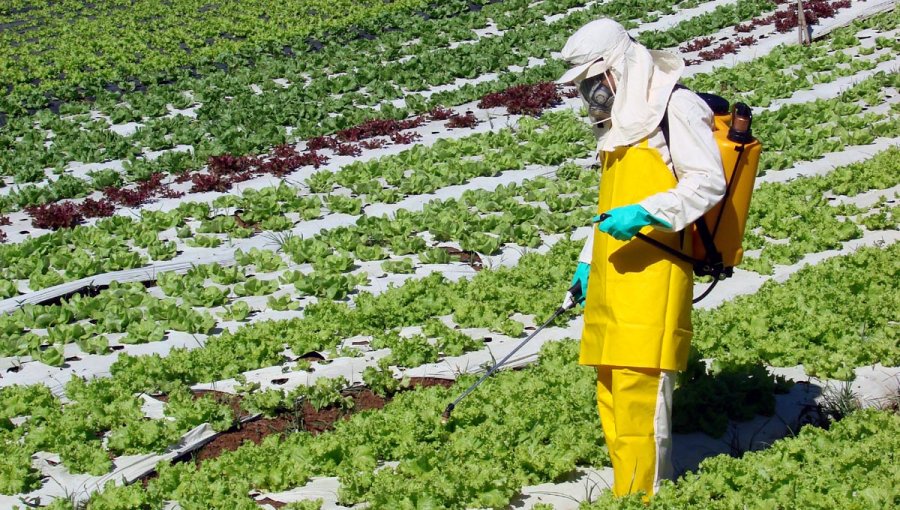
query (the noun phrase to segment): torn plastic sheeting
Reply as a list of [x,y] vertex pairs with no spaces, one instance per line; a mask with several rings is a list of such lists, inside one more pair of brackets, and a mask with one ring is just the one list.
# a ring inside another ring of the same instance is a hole
[[166,404],[162,401],[143,393],[138,396],[144,401],[141,406],[141,410],[145,417],[151,419],[165,419],[165,408]]
[[146,281],[155,279],[158,273],[174,271],[180,273],[185,273],[194,265],[198,264],[215,263],[227,265],[233,263],[233,253],[229,254],[213,253],[215,254],[201,255],[193,259],[173,262],[161,262],[139,268],[125,270],[101,274],[88,277],[0,301],[0,313],[8,313],[18,308],[24,303],[41,303],[93,285],[97,286],[106,285],[114,281],[123,282]]
[[[111,481],[118,485],[129,484],[154,471],[159,462],[168,461],[194,450],[205,444],[218,434],[208,424],[201,424],[183,435],[178,444],[171,447],[164,454],[154,454],[123,456],[114,459],[112,471],[102,476],[95,476],[70,473],[59,461],[58,455],[41,452],[35,455],[33,466],[49,479],[39,489],[16,497],[15,503],[20,504],[19,497],[29,501],[39,497],[42,502],[46,500],[71,497],[79,502],[86,501],[92,493],[101,489],[107,482]],[[0,497],[0,504],[5,502],[6,497]]]

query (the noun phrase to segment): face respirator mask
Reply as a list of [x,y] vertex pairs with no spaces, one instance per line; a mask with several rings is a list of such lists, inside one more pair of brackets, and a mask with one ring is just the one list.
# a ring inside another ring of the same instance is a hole
[[615,93],[602,82],[603,74],[583,79],[579,85],[579,92],[588,105],[588,112],[593,123],[601,123],[605,122],[611,118],[611,112],[615,98]]

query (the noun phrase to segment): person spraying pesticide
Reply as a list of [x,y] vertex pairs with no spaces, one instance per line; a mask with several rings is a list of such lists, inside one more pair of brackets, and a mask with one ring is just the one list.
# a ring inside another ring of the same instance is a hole
[[[618,496],[642,491],[646,500],[658,490],[661,481],[672,477],[671,450],[672,401],[676,372],[686,369],[692,333],[690,318],[692,304],[706,296],[719,280],[730,277],[743,256],[742,243],[762,145],[751,135],[752,113],[748,105],[737,102],[729,115],[729,103],[718,95],[694,93],[677,83],[685,68],[682,59],[668,52],[648,50],[633,40],[619,24],[606,18],[589,22],[568,39],[561,54],[573,67],[556,82],[576,84],[589,115],[598,144],[601,171],[598,208],[592,227],[562,305],[546,321],[447,406],[440,419],[446,425],[459,404],[556,318],[582,302],[585,312],[579,363],[597,368],[597,406],[614,471],[613,493]],[[693,302],[693,274],[713,277],[713,283]]]
[[721,152],[713,133],[715,128],[713,111],[696,93],[676,85],[685,68],[681,58],[668,52],[649,50],[632,39],[620,24],[610,19],[596,19],[577,30],[567,41],[561,53],[571,67],[556,83],[575,83],[585,104],[597,138],[601,172],[598,211],[571,283],[581,285],[585,308],[579,363],[597,368],[597,405],[614,472],[613,493],[618,496],[643,491],[649,499],[663,480],[673,477],[671,458],[672,398],[676,373],[686,368],[692,333],[691,320],[693,285],[692,264],[642,239],[646,237],[675,253],[692,254],[690,226],[719,203],[727,192]]

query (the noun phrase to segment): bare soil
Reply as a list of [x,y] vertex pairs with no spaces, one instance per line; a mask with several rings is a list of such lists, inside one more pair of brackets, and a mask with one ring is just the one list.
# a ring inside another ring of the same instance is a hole
[[[366,387],[358,386],[343,390],[342,395],[351,397],[355,405],[347,410],[334,405],[316,411],[309,402],[303,402],[302,407],[295,412],[285,411],[272,418],[260,418],[237,424],[231,429],[218,435],[205,445],[182,457],[174,460],[177,462],[193,461],[199,464],[209,459],[217,458],[222,452],[233,451],[248,441],[259,445],[264,438],[274,434],[281,436],[291,433],[303,431],[314,435],[333,429],[336,421],[345,420],[356,413],[372,409],[382,409],[391,399],[378,396]],[[241,396],[216,391],[205,390],[194,392],[195,396],[210,395],[219,402],[228,404],[234,411],[236,416],[241,416],[244,412],[241,408]],[[422,387],[438,386],[449,387],[455,383],[451,380],[436,378],[411,378],[409,387],[406,391]],[[141,482],[145,487],[148,481],[158,476],[155,472],[143,478]],[[153,396],[162,401],[167,401],[167,395]],[[264,501],[278,508],[275,502]]]

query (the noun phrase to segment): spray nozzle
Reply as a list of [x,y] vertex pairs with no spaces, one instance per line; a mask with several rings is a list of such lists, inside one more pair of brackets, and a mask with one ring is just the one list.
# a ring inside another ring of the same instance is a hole
[[449,422],[451,413],[455,407],[455,403],[450,403],[444,411],[441,416],[441,421],[443,425],[445,425]]

